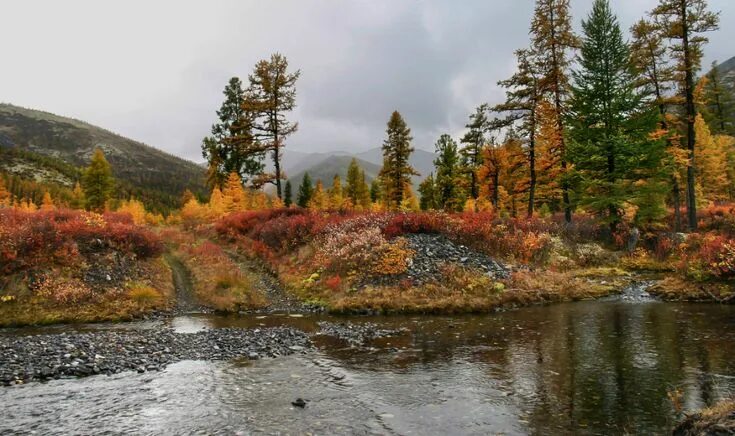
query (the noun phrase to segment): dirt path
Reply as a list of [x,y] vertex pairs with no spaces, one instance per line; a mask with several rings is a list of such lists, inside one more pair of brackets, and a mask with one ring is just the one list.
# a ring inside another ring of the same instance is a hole
[[185,266],[178,258],[168,252],[164,257],[171,269],[173,277],[173,281],[176,293],[176,305],[174,309],[176,313],[199,313],[206,312],[205,308],[198,304],[195,294],[189,271]]
[[242,271],[253,277],[256,277],[256,288],[264,294],[270,303],[265,311],[272,313],[274,312],[297,313],[312,312],[314,308],[307,306],[297,298],[289,294],[283,287],[277,277],[256,261],[250,259],[234,250],[225,249],[225,251],[236,264],[240,267]]

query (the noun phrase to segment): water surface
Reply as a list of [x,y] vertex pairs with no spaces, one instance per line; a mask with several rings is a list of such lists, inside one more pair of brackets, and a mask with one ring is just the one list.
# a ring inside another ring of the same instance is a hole
[[[252,434],[354,433],[363,434],[660,434],[669,431],[677,415],[666,393],[679,390],[685,410],[695,409],[735,394],[735,306],[599,301],[555,305],[480,316],[349,318],[351,322],[375,322],[386,328],[406,328],[410,331],[395,337],[377,339],[363,347],[352,347],[335,338],[316,336],[317,351],[304,355],[257,361],[205,362],[182,361],[159,373],[133,373],[54,381],[0,389],[3,416],[0,433],[122,433],[173,434],[191,433]],[[325,319],[335,322],[347,319],[322,316],[201,316],[179,317],[167,322],[182,333],[204,328],[269,326],[287,324],[309,331],[317,331],[316,322]],[[157,322],[110,325],[40,329],[49,333],[90,328],[157,328]],[[308,400],[306,409],[293,408],[290,402],[299,397]],[[2,334],[35,334],[40,330],[6,330]]]

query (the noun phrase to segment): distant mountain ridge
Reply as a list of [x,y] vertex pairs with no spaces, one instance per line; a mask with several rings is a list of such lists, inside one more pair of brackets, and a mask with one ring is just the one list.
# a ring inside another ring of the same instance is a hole
[[[167,153],[137,141],[132,140],[85,122],[45,112],[2,103],[0,107],[0,147],[21,150],[54,158],[76,167],[86,166],[95,148],[101,148],[112,167],[114,175],[120,182],[121,190],[140,199],[153,208],[160,210],[176,208],[184,190],[189,189],[196,193],[205,194],[205,170],[197,164]],[[17,157],[12,167],[5,165],[2,169],[11,173],[30,164]]]
[[[285,148],[282,157],[282,167],[288,180],[290,180],[294,188],[300,184],[304,173],[308,172],[313,181],[322,180],[325,187],[331,186],[334,175],[338,174],[344,179],[350,162],[353,158],[357,159],[358,164],[365,172],[368,183],[378,176],[383,163],[383,156],[381,147],[378,147],[352,154],[344,151],[311,153]],[[408,162],[421,174],[412,178],[413,183],[416,188],[420,181],[434,171],[433,162],[436,156],[435,154],[421,149],[415,149]],[[269,159],[267,169],[272,170],[272,164]]]

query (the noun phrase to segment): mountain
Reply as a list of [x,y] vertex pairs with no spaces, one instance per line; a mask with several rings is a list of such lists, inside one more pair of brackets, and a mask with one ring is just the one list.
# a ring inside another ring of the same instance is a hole
[[[334,174],[339,174],[344,180],[351,158],[356,158],[359,165],[365,172],[368,183],[374,179],[379,174],[383,161],[382,149],[377,147],[360,153],[351,153],[342,151],[309,153],[284,148],[282,158],[282,169],[295,188],[300,184],[304,173],[308,172],[313,180],[321,179],[325,186],[331,186]],[[421,174],[412,178],[414,186],[418,186],[421,180],[434,171],[433,162],[435,154],[424,150],[416,149],[409,160],[410,164]],[[272,171],[273,165],[269,158],[265,169]]]
[[206,191],[204,183],[205,171],[198,165],[139,142],[126,138],[85,122],[41,111],[24,108],[8,104],[0,104],[0,149],[6,157],[2,159],[1,169],[9,173],[68,186],[78,180],[78,169],[87,165],[95,148],[100,147],[113,168],[113,173],[118,181],[121,196],[133,195],[153,210],[166,211],[178,207],[181,195],[186,188],[203,195]]
[[[334,175],[338,174],[344,182],[346,178],[348,166],[353,158],[352,156],[338,155],[327,155],[324,159],[315,164],[309,166],[296,171],[289,172],[288,174],[293,188],[292,192],[295,195],[304,175],[307,170],[314,184],[318,180],[322,180],[325,187],[331,187]],[[381,166],[357,158],[358,165],[362,168],[365,173],[367,183],[369,183],[378,176]]]

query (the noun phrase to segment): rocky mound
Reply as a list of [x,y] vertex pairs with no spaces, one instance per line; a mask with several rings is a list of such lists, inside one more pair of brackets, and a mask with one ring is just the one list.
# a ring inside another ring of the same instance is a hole
[[335,323],[324,321],[318,323],[320,330],[318,334],[323,335],[332,336],[345,341],[352,346],[362,346],[368,341],[377,338],[395,336],[403,333],[407,330],[385,329],[381,328],[376,324],[370,322],[357,324],[349,323]]
[[428,234],[410,234],[405,236],[408,241],[410,248],[416,253],[407,271],[403,276],[417,283],[422,283],[438,279],[441,275],[441,264],[455,263],[466,267],[480,269],[495,278],[507,278],[510,269],[490,257],[475,251],[463,245],[456,244],[442,235]]
[[207,330],[191,334],[177,333],[169,329],[134,330],[128,331],[108,331],[16,337],[0,336],[0,383],[7,385],[31,381],[98,374],[112,374],[130,370],[141,372],[159,370],[169,364],[183,360],[225,360],[241,357],[252,359],[287,355],[302,351],[311,347],[311,342],[304,332],[292,328],[277,327],[265,329],[246,330],[240,329],[219,329]]

